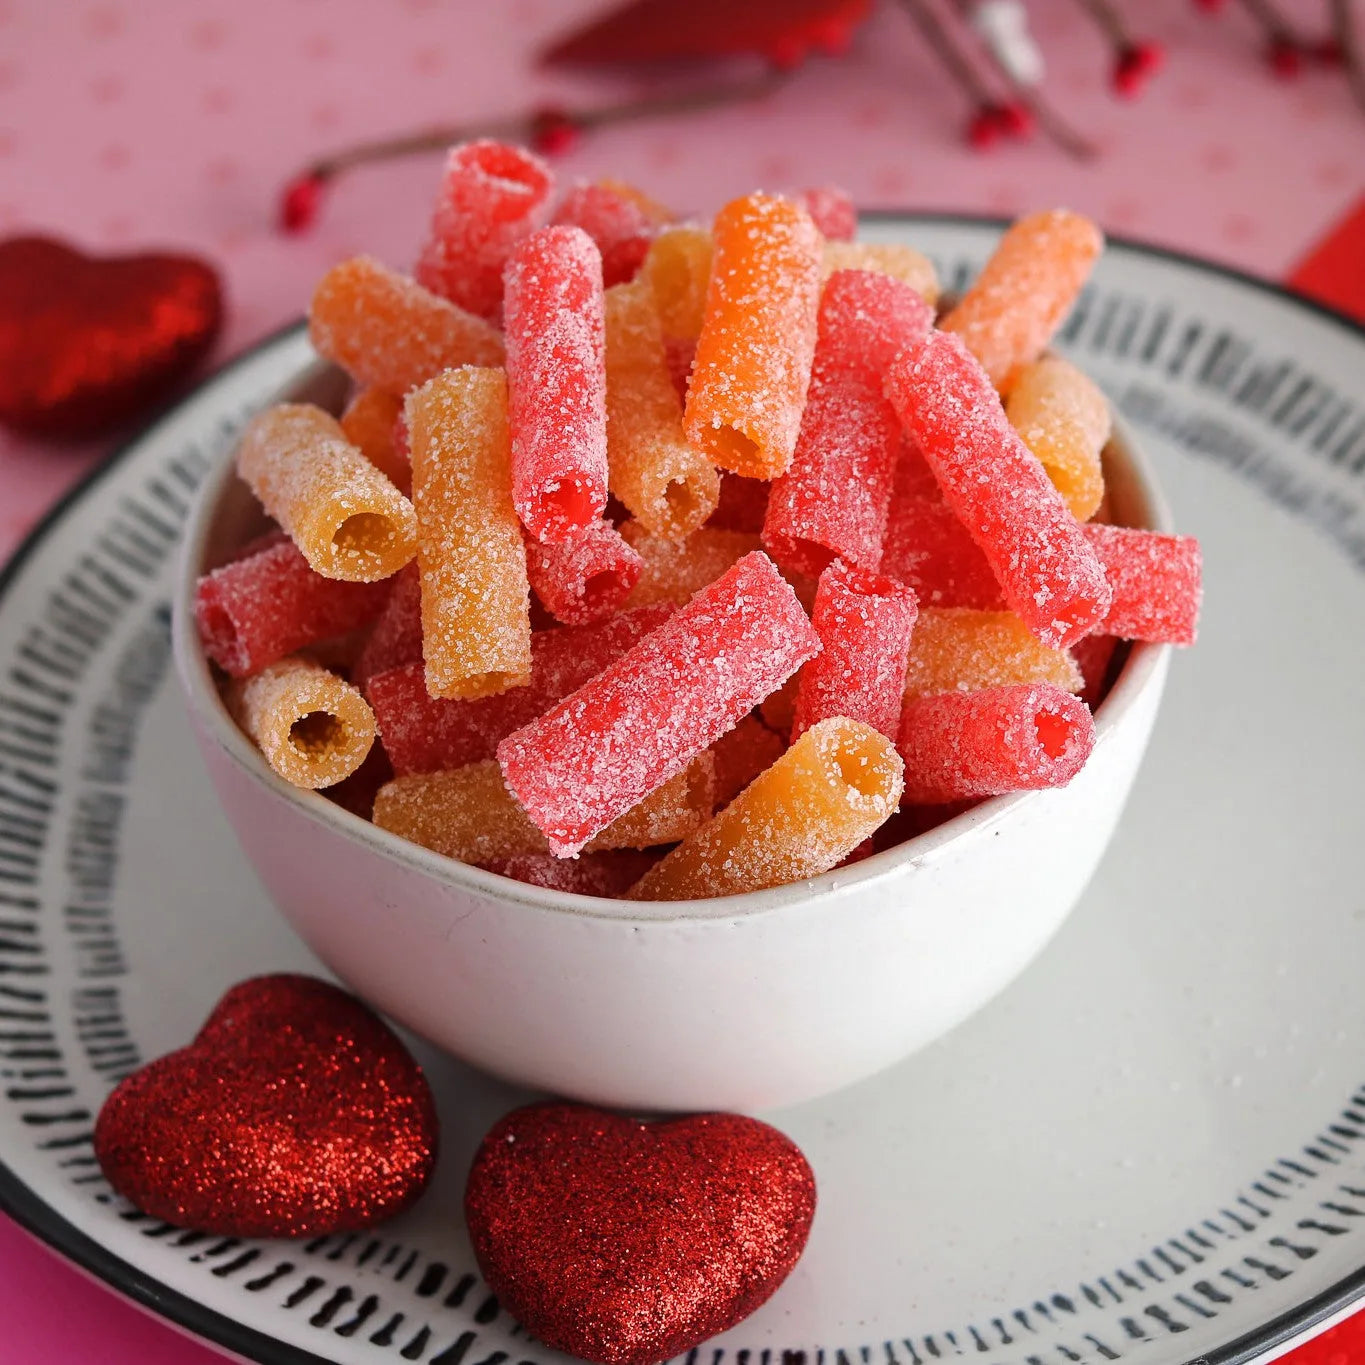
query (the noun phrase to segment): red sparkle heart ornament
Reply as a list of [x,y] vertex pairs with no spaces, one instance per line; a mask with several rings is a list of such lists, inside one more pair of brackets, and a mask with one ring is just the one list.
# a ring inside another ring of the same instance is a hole
[[602,1365],[655,1365],[739,1323],[769,1298],[792,1270],[807,1241],[816,1203],[814,1175],[800,1150],[781,1133],[756,1119],[716,1113],[648,1124],[572,1104],[542,1104],[513,1111],[488,1133],[475,1156],[465,1192],[466,1219],[479,1266],[499,1301],[545,1345]]
[[312,1237],[369,1227],[406,1209],[423,1192],[436,1162],[437,1120],[430,1089],[419,1066],[392,1030],[356,998],[325,982],[299,975],[270,975],[243,981],[224,995],[191,1045],[154,1061],[120,1083],[104,1103],[95,1130],[95,1152],[110,1184],[142,1211],[167,1222],[226,1237]]
[[0,240],[0,424],[47,437],[93,436],[145,413],[193,369],[210,348],[222,321],[222,295],[217,273],[206,263],[190,256],[162,254],[92,257],[54,239],[35,236]]

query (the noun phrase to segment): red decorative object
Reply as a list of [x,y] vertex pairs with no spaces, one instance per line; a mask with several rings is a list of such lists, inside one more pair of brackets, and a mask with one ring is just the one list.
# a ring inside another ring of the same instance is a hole
[[424,1074],[393,1032],[360,1001],[326,982],[300,975],[271,975],[243,981],[225,994],[191,1045],[152,1062],[122,1082],[105,1101],[95,1128],[95,1152],[112,1186],[146,1213],[170,1223],[226,1237],[312,1237],[369,1227],[407,1208],[424,1190],[435,1163],[438,1118]]
[[1345,216],[1295,267],[1288,278],[1290,285],[1307,295],[1344,312],[1365,324],[1365,197],[1361,197]]
[[1266,61],[1277,77],[1286,80],[1295,79],[1302,73],[1304,54],[1299,45],[1292,40],[1285,37],[1280,36],[1272,39],[1266,49]]
[[681,1353],[743,1320],[769,1298],[794,1266],[806,1242],[815,1206],[814,1176],[799,1149],[781,1133],[757,1120],[720,1113],[647,1124],[578,1105],[546,1104],[515,1110],[489,1131],[474,1159],[465,1194],[466,1221],[480,1268],[500,1302],[544,1344],[601,1365],[649,1365]]
[[1126,47],[1118,54],[1113,75],[1114,90],[1126,98],[1133,98],[1140,94],[1147,82],[1164,65],[1165,51],[1160,44],[1150,41],[1141,41]]
[[52,238],[33,236],[0,240],[0,424],[43,436],[76,437],[98,434],[144,413],[192,370],[210,348],[222,321],[222,299],[218,275],[208,263],[190,256],[155,254],[95,258]]
[[530,129],[530,143],[533,149],[545,155],[552,156],[567,153],[580,141],[582,134],[581,126],[568,112],[560,108],[547,106],[536,110],[532,115]]
[[281,196],[279,215],[280,226],[287,233],[299,233],[310,227],[317,218],[326,188],[326,179],[315,173],[305,173],[288,184]]

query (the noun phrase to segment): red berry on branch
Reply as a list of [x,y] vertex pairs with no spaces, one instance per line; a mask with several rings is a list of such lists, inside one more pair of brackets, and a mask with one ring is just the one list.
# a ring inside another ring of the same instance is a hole
[[1119,53],[1112,72],[1112,83],[1116,92],[1126,98],[1133,98],[1140,94],[1148,79],[1158,71],[1165,62],[1165,49],[1154,41],[1141,41],[1126,46]]
[[1266,50],[1266,61],[1277,77],[1286,80],[1295,79],[1301,74],[1304,54],[1300,47],[1291,39],[1281,36],[1273,39]]
[[1193,0],[1195,7],[1207,14],[1215,14],[1220,12],[1225,6],[1225,0]]
[[1344,56],[1341,46],[1335,37],[1329,37],[1311,46],[1310,54],[1314,60],[1321,65],[1334,67],[1341,66],[1344,60]]
[[566,153],[578,144],[583,130],[572,116],[561,108],[550,106],[544,106],[534,111],[531,117],[529,131],[529,140],[534,150],[550,156]]
[[986,105],[977,109],[969,121],[967,132],[968,141],[973,148],[979,151],[991,150],[998,141],[1002,132],[997,106]]
[[851,48],[854,25],[846,18],[832,17],[811,26],[810,37],[815,46],[828,55],[834,57],[845,55]]
[[279,225],[284,232],[292,234],[304,232],[313,225],[319,213],[326,186],[326,178],[310,171],[290,182],[283,191],[279,205]]
[[1005,103],[996,107],[996,119],[1001,132],[1008,136],[1018,139],[1028,138],[1033,133],[1035,126],[1035,118],[1032,110],[1022,102],[1015,101]]

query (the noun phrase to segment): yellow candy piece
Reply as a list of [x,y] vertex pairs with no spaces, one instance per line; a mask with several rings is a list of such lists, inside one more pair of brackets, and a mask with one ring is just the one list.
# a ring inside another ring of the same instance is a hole
[[855,269],[885,274],[902,282],[920,294],[931,304],[936,303],[940,290],[935,268],[928,258],[913,248],[899,243],[872,243],[849,241],[826,241],[823,249],[822,280],[840,270]]
[[757,534],[701,527],[682,541],[669,540],[653,535],[639,521],[630,520],[619,526],[620,534],[644,560],[644,568],[623,609],[667,603],[679,606],[685,605],[697,591],[713,582],[743,556],[762,547]]
[[1084,680],[1070,652],[1041,644],[1014,612],[922,607],[912,633],[905,691],[906,701],[925,694],[954,691],[970,691],[1017,684],[1046,683],[1074,693],[1080,691]]
[[663,229],[652,242],[638,277],[649,286],[654,296],[664,337],[696,342],[701,330],[713,253],[712,237],[708,230],[693,226],[679,226]]

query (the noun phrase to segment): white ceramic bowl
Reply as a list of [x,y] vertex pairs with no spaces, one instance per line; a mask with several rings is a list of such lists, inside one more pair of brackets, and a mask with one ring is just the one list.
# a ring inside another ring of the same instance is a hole
[[[211,780],[245,851],[286,917],[328,967],[374,1006],[456,1055],[509,1080],[554,1093],[635,1111],[763,1110],[821,1096],[885,1068],[951,1029],[1007,985],[1043,947],[1077,902],[1114,830],[1151,732],[1167,672],[1168,648],[1136,645],[1097,716],[1097,746],[1081,773],[1066,788],[992,799],[911,842],[806,882],[733,898],[652,905],[581,897],[517,883],[414,846],[277,777],[225,712],[197,638],[191,604],[196,577],[248,534],[260,513],[226,461],[209,477],[189,522],[175,604],[175,655],[192,722]],[[1167,512],[1128,433],[1120,431],[1108,476],[1118,520],[1169,530]],[[336,407],[342,392],[338,373],[316,366],[300,375],[287,394]]]

